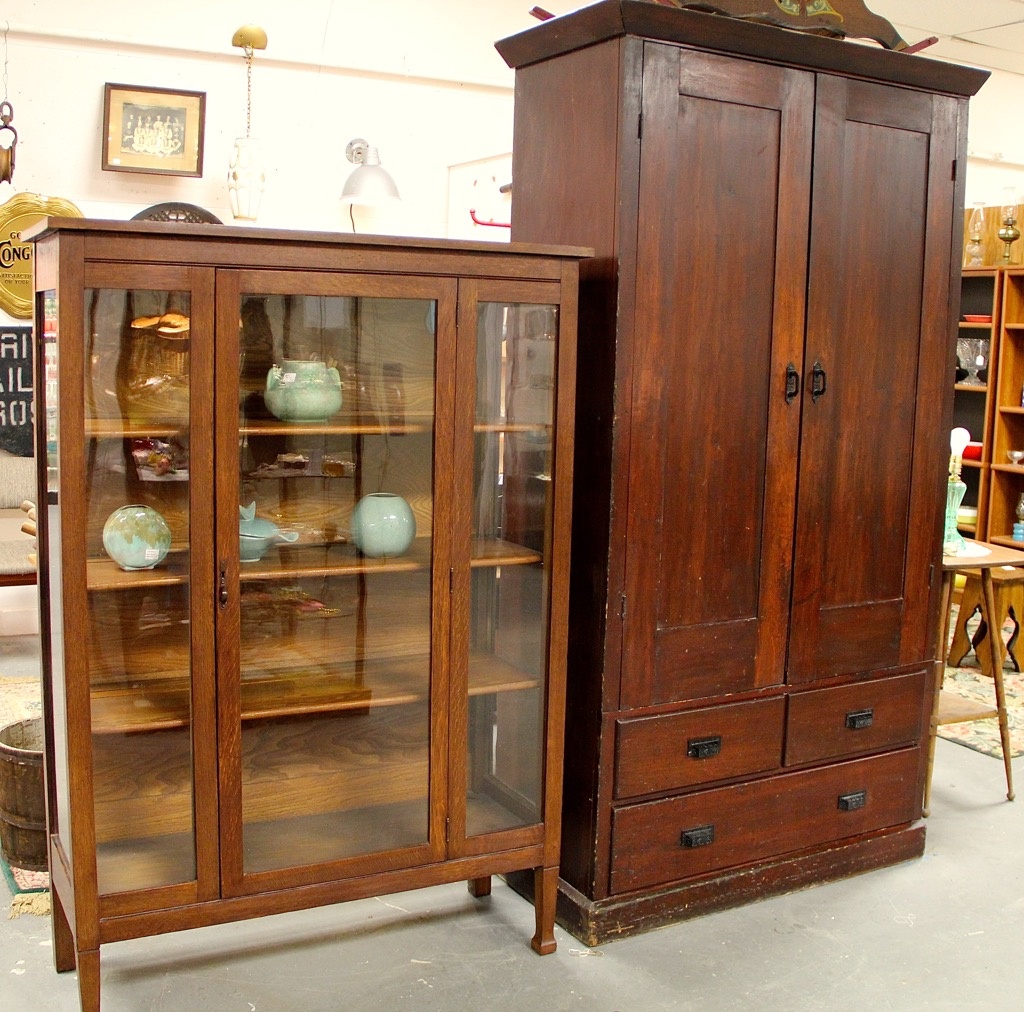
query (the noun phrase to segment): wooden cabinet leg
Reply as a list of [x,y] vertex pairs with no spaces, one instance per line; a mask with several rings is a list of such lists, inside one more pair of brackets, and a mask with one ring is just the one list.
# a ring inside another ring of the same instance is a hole
[[480,878],[472,879],[467,882],[469,893],[476,898],[483,898],[491,895],[492,887],[492,883],[490,875]]
[[53,956],[55,968],[58,973],[66,972],[74,970],[76,965],[74,936],[59,895],[53,887],[51,882],[51,919],[53,942]]
[[81,1008],[82,1012],[100,1012],[100,953],[98,949],[77,952],[77,961],[78,983]]
[[558,866],[547,868],[539,867],[534,870],[534,899],[536,922],[535,934],[531,942],[532,948],[541,955],[556,951],[556,942],[554,936],[554,927],[558,886]]

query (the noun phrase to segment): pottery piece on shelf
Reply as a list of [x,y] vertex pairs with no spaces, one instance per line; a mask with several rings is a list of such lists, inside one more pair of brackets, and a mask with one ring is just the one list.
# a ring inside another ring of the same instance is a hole
[[248,507],[239,507],[240,516],[239,527],[240,557],[242,561],[260,561],[272,544],[280,542],[295,543],[300,535],[294,531],[283,531],[271,521],[255,516],[256,504],[254,500]]
[[104,549],[117,565],[127,571],[153,569],[165,559],[171,544],[171,531],[164,517],[156,510],[149,506],[138,504],[130,504],[118,508],[109,515],[103,527],[102,540]]
[[284,360],[281,366],[274,365],[268,372],[264,400],[268,410],[276,417],[284,421],[305,422],[324,422],[340,409],[342,402],[342,391],[340,375],[337,369],[317,360]]
[[379,492],[368,494],[360,500],[352,514],[351,527],[351,537],[357,548],[365,555],[375,558],[400,556],[410,548],[416,532],[415,517],[408,503],[401,497],[391,493]]

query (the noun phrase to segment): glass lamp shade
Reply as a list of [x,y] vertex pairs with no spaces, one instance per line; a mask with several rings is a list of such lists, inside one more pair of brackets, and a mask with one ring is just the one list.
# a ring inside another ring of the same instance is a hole
[[346,179],[340,199],[342,203],[361,205],[370,205],[401,200],[396,184],[388,172],[381,166],[377,148],[368,146],[362,161]]
[[257,217],[265,184],[265,178],[260,141],[249,137],[242,137],[236,139],[229,163],[228,186],[232,215],[236,220],[255,221]]

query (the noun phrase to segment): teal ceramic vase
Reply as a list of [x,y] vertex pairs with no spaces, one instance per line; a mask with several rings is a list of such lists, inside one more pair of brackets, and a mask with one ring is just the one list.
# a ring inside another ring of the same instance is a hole
[[340,375],[337,369],[317,360],[285,360],[280,367],[275,365],[268,371],[264,400],[269,411],[280,420],[308,423],[324,422],[340,409],[342,402],[342,391]]
[[157,510],[145,505],[131,504],[119,508],[112,512],[105,522],[102,534],[103,547],[116,564],[126,571],[153,569],[164,560],[171,546],[171,530],[163,517]]
[[416,533],[415,517],[409,504],[401,497],[392,493],[380,492],[366,495],[359,502],[353,512],[351,524],[351,537],[356,546],[364,555],[375,558],[395,557],[404,554],[411,545]]

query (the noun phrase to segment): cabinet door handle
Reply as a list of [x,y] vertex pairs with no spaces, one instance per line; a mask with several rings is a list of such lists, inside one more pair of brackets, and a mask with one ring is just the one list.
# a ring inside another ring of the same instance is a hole
[[697,759],[707,759],[720,754],[722,745],[722,737],[718,735],[704,738],[689,739],[687,743],[687,757]]
[[800,373],[791,361],[786,368],[785,397],[786,403],[790,404],[799,396],[800,384]]
[[865,807],[867,799],[867,794],[866,790],[858,791],[839,796],[838,801],[838,808],[843,811],[854,811]]
[[713,824],[696,827],[682,831],[680,839],[680,846],[690,849],[700,847],[707,846],[713,843],[715,838],[715,828]]
[[845,728],[853,730],[860,730],[870,727],[873,723],[873,709],[868,708],[861,710],[848,712],[845,717]]
[[219,573],[219,604],[222,609],[226,608],[229,600],[227,584],[227,563],[223,559],[220,564]]
[[827,376],[826,372],[819,362],[815,361],[812,370],[812,384],[811,389],[812,401],[816,403],[827,391]]

